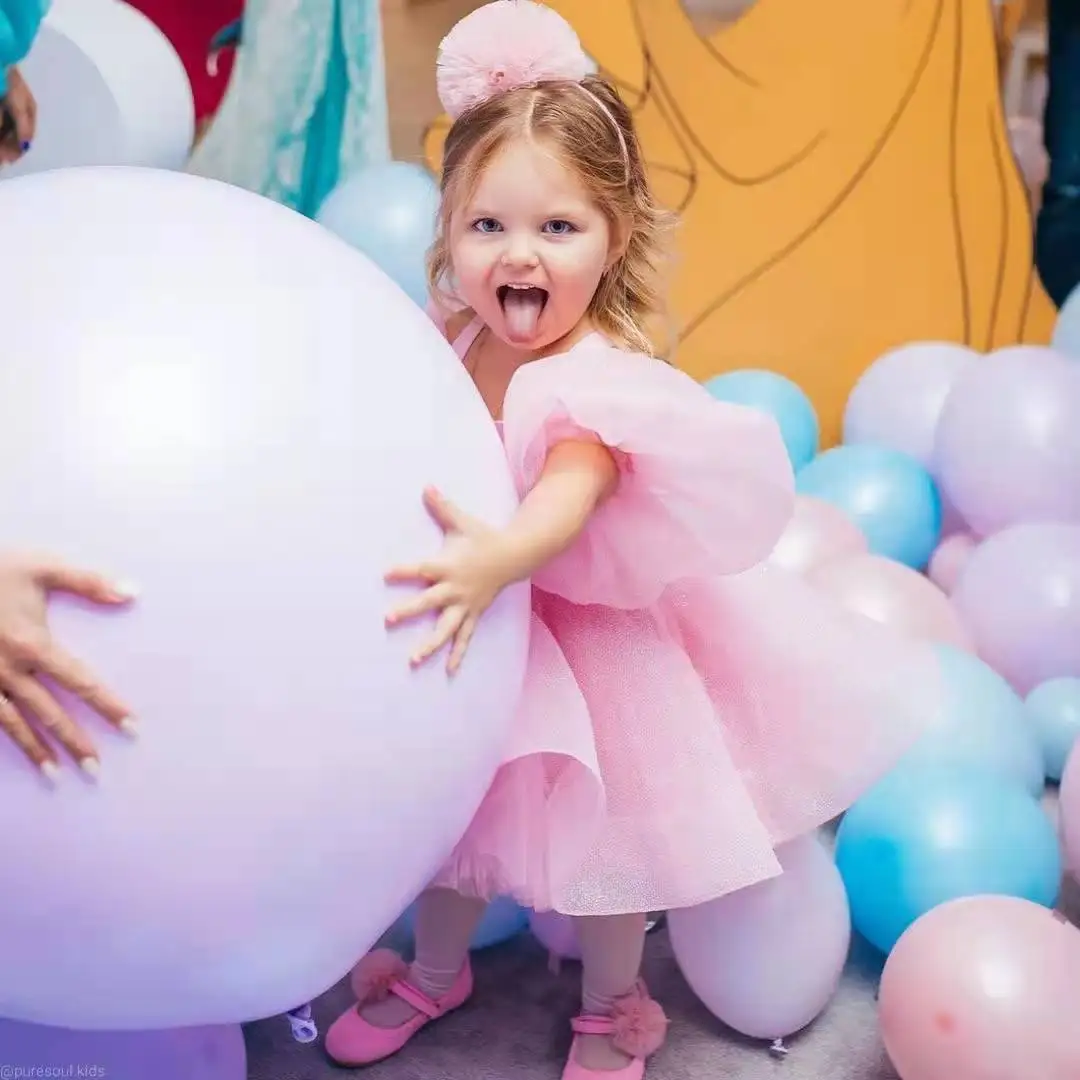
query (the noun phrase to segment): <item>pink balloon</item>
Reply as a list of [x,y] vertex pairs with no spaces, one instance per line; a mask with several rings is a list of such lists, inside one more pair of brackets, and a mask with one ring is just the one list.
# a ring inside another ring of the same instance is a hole
[[529,925],[532,933],[554,958],[580,960],[581,954],[577,930],[574,920],[569,916],[552,911],[542,913],[530,912]]
[[931,557],[927,569],[927,577],[946,593],[951,593],[964,567],[967,563],[978,542],[970,533],[956,532],[942,540]]
[[952,502],[974,532],[984,537],[1015,523],[1044,520],[1080,522],[1080,365],[1043,346],[1019,346],[1001,350],[972,364],[959,375],[942,409],[935,440],[932,469],[945,498]]
[[796,573],[803,573],[831,559],[866,552],[868,548],[867,539],[855,523],[837,507],[814,497],[800,495],[796,497],[793,516],[769,558],[771,564]]
[[868,368],[858,380],[847,401],[843,419],[843,439],[845,443],[873,443],[906,453],[924,465],[929,464],[933,449],[935,429],[945,400],[958,377],[979,355],[973,350],[961,344],[931,341],[907,344],[885,353]]
[[952,602],[979,655],[1024,695],[1043,681],[1062,676],[1080,676],[1080,525],[1046,523],[1017,525],[983,541],[970,556],[952,592]]
[[668,922],[671,945],[681,972],[704,1005],[723,1023],[752,1038],[779,1039],[801,1030],[821,1013],[835,993],[849,950],[851,927],[846,891],[832,855],[824,847],[816,833],[781,846],[776,853],[784,872],[775,877],[695,907],[669,911]]
[[408,657],[431,623],[387,631],[384,613],[409,592],[385,585],[386,569],[438,553],[444,538],[423,507],[422,488],[433,483],[482,519],[505,522],[518,499],[499,438],[465,371],[431,321],[373,264],[312,221],[236,187],[168,171],[69,169],[0,182],[4,244],[19,255],[0,263],[0,295],[10,311],[0,366],[0,508],[5,542],[47,551],[135,580],[141,592],[134,606],[105,613],[56,596],[50,614],[58,637],[129,701],[141,723],[141,738],[127,741],[79,706],[73,710],[101,747],[101,776],[95,785],[69,765],[52,791],[7,739],[0,739],[0,822],[19,824],[0,833],[0,1012],[14,1019],[84,1029],[129,1030],[240,1022],[281,1013],[332,987],[422,889],[468,825],[501,759],[524,673],[529,631],[528,587],[504,591],[454,680],[439,661],[414,671]]
[[1054,913],[1029,901],[1003,896],[978,896],[947,902],[924,915],[905,932],[888,957],[880,983],[879,1010],[883,1041],[901,1080],[1075,1080],[1080,1076],[1080,932]]
[[913,569],[880,556],[863,554],[824,563],[808,574],[808,580],[852,610],[917,638],[940,642],[971,651],[971,642],[948,598],[935,584]]
[[1078,742],[1070,754],[1060,783],[1059,796],[1059,819],[1067,867],[1080,880],[1080,742]]

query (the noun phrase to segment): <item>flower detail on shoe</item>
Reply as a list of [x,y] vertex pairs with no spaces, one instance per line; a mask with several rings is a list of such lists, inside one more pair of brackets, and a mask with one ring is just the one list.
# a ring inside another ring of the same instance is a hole
[[647,1058],[656,1053],[664,1043],[669,1021],[661,1006],[648,995],[643,983],[639,983],[635,991],[616,1001],[612,1014],[612,1046],[635,1058]]
[[350,975],[350,987],[359,1004],[368,1004],[385,1000],[395,985],[404,980],[408,972],[408,966],[396,952],[388,949],[377,949],[363,957],[354,967]]
[[451,987],[435,1000],[408,982],[409,968],[396,953],[383,949],[365,956],[351,971],[350,983],[358,1001],[337,1018],[327,1031],[324,1045],[328,1056],[339,1065],[355,1068],[383,1060],[398,1052],[427,1024],[462,1006],[472,994],[473,982],[471,967],[467,959]]

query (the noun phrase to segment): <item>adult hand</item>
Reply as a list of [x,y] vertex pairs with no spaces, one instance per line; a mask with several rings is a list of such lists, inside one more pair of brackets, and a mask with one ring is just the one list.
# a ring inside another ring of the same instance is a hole
[[67,592],[101,605],[115,606],[131,601],[133,594],[93,573],[72,568],[44,556],[0,555],[0,728],[50,780],[55,779],[60,765],[54,748],[44,735],[52,736],[91,777],[98,773],[99,760],[92,740],[63,710],[43,680],[48,680],[76,695],[106,720],[128,735],[135,734],[134,722],[127,707],[101,684],[93,672],[54,641],[47,623],[47,603],[50,592]]
[[35,99],[28,85],[17,68],[13,66],[7,70],[8,91],[3,100],[4,106],[14,124],[14,131],[7,137],[0,141],[0,165],[12,163],[20,158],[29,147],[35,137],[37,109]]

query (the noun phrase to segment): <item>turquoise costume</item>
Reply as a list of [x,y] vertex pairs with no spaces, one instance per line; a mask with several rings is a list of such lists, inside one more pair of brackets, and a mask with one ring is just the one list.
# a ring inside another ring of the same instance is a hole
[[0,99],[7,93],[7,72],[10,67],[20,62],[29,51],[48,6],[48,0],[0,0]]
[[216,37],[211,49],[240,45],[231,81],[218,114],[191,159],[189,171],[250,189],[312,217],[339,179],[367,164],[389,161],[389,130],[382,48],[379,0],[248,0],[241,26],[233,24]]

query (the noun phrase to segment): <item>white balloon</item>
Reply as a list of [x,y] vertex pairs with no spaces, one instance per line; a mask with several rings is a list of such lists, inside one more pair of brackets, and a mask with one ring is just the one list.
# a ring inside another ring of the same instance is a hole
[[883,354],[862,374],[849,395],[843,418],[843,441],[847,444],[875,444],[906,453],[927,467],[931,461],[937,422],[953,383],[979,356],[973,349],[953,343],[931,341],[906,344]]
[[708,1010],[730,1027],[750,1037],[777,1040],[801,1030],[823,1011],[836,991],[848,953],[851,927],[846,891],[834,860],[814,833],[784,845],[776,851],[784,872],[779,876],[693,908],[673,910],[668,913],[670,939],[677,963],[688,983]]
[[58,637],[130,703],[141,724],[141,738],[129,743],[81,708],[79,715],[102,750],[99,782],[85,782],[71,765],[51,791],[4,736],[0,747],[0,1016],[63,1027],[116,1030],[241,1022],[285,1011],[320,994],[341,978],[430,879],[466,829],[501,759],[523,679],[528,644],[529,592],[524,584],[505,591],[483,619],[461,671],[448,679],[444,657],[413,671],[409,653],[431,630],[430,620],[388,632],[384,614],[406,594],[383,583],[386,569],[438,553],[444,538],[422,506],[422,489],[429,483],[496,526],[512,517],[518,501],[498,434],[460,361],[427,317],[373,264],[311,220],[241,189],[173,171],[72,168],[0,184],[5,251],[0,282],[6,317],[0,373],[0,545],[54,551],[69,561],[133,579],[141,591],[134,606],[111,614],[55,598],[49,615]]
[[182,169],[191,151],[195,128],[194,101],[186,70],[168,39],[148,17],[121,0],[53,0],[30,52],[20,67],[37,101],[37,131],[31,149],[16,163],[0,170],[0,180],[61,167],[96,165],[126,165]]

